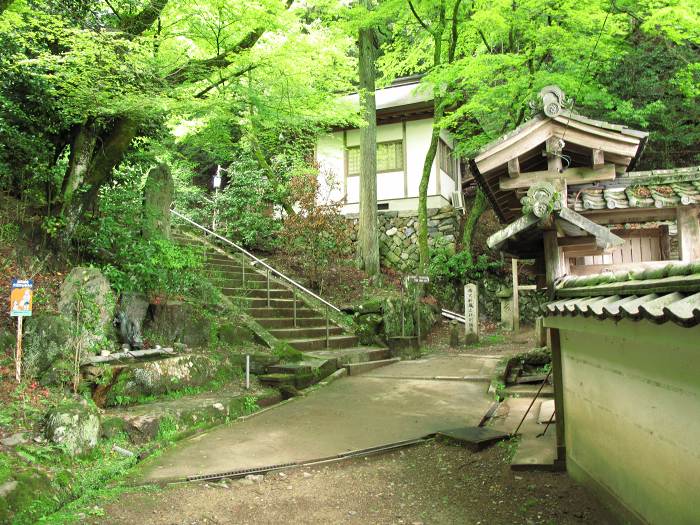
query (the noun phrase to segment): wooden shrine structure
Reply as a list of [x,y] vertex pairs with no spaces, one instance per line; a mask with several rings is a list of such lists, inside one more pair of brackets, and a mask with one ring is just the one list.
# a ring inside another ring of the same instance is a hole
[[[649,133],[588,118],[567,109],[568,101],[559,86],[548,86],[540,92],[541,110],[536,116],[508,134],[484,147],[470,163],[471,172],[489,200],[499,220],[507,225],[488,239],[489,247],[522,259],[536,259],[539,286],[552,289],[556,280],[566,275],[581,275],[642,267],[649,268],[666,265],[675,258],[684,261],[700,259],[700,234],[696,204],[700,204],[700,167],[642,172],[631,171],[639,160]],[[677,243],[676,251],[672,250],[669,227],[677,225]]]

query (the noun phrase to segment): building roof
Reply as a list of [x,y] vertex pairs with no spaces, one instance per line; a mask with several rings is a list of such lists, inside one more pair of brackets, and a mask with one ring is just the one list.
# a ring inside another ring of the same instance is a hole
[[700,325],[700,261],[691,263],[672,262],[660,267],[595,275],[567,277],[558,286],[556,292],[557,300],[545,305],[545,316],[580,316],[601,319],[619,320],[624,318],[634,320],[646,319],[656,323],[673,322],[684,327]]
[[[389,86],[375,90],[376,107],[378,111],[391,109],[423,103],[432,103],[433,97],[432,91],[427,86],[420,86],[421,75],[397,79]],[[339,98],[341,102],[348,103],[359,110],[359,93],[353,93]]]
[[584,212],[590,210],[636,208],[673,208],[680,205],[700,204],[700,165],[695,167],[637,172],[629,172],[623,177],[619,177],[612,181],[597,184],[589,187],[573,186],[569,187],[568,198],[569,206],[575,210]]
[[[522,208],[519,197],[519,185],[513,186],[512,182],[538,176],[548,169],[548,159],[543,154],[546,142],[552,138],[559,138],[562,144],[559,156],[566,160],[566,169],[560,174],[570,185],[569,179],[582,179],[573,175],[578,171],[570,168],[584,168],[592,166],[592,156],[594,152],[602,154],[610,179],[633,168],[641,155],[648,137],[648,133],[617,124],[591,119],[564,107],[568,102],[563,92],[556,86],[548,86],[540,92],[543,109],[532,118],[511,132],[488,144],[470,161],[471,172],[485,193],[500,221],[504,223],[511,222],[520,216]],[[516,162],[518,169],[514,174],[509,171],[510,162]]]

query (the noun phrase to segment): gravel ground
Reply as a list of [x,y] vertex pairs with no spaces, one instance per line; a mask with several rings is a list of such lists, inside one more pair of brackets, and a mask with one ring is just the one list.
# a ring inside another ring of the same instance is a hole
[[105,517],[84,522],[105,525],[147,523],[156,525],[245,524],[293,523],[298,524],[472,524],[476,525],[557,524],[612,524],[610,517],[582,487],[576,485],[566,474],[541,472],[512,472],[508,466],[509,446],[503,443],[476,454],[455,446],[431,442],[387,454],[319,466],[268,474],[258,480],[226,480],[222,482],[178,485],[156,492],[134,492],[122,495],[120,499],[104,508]]

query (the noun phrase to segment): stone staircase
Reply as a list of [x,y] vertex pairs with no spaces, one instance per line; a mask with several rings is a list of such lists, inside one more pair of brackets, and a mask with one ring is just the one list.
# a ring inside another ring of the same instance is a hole
[[357,336],[309,306],[302,299],[303,292],[295,290],[293,286],[271,275],[268,277],[266,270],[257,268],[241,255],[230,255],[204,241],[200,242],[199,237],[176,232],[173,237],[176,242],[200,247],[204,246],[207,267],[212,272],[212,280],[231,301],[244,307],[249,314],[275,338],[288,344],[293,348],[304,353],[304,360],[300,362],[276,365],[269,370],[270,374],[268,384],[274,384],[276,376],[281,384],[289,374],[297,377],[297,387],[307,386],[307,380],[318,379],[332,373],[338,368],[370,362],[377,364],[392,362],[389,348],[374,346],[360,346]]

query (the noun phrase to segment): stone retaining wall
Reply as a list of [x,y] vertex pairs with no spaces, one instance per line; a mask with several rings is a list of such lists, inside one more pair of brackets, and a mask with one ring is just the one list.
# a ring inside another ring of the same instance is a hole
[[[404,272],[413,271],[417,268],[419,259],[417,229],[417,211],[379,211],[378,216],[380,255],[382,265]],[[447,246],[454,251],[456,239],[459,231],[460,213],[449,206],[448,207],[428,209],[428,242],[430,247]],[[348,215],[348,219],[352,227],[351,238],[352,242],[356,242],[359,219],[357,215]]]

